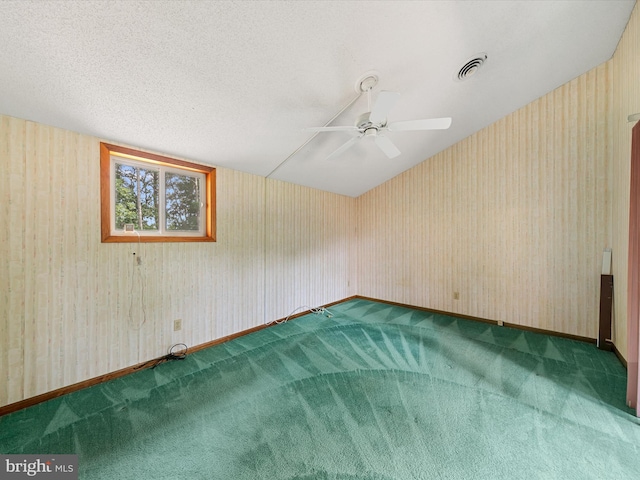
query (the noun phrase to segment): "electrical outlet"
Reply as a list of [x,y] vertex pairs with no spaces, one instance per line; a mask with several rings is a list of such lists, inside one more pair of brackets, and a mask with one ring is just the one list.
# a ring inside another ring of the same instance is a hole
[[454,292],[453,295],[454,300],[459,300],[460,295],[459,292]]
[[504,322],[502,320],[498,320],[497,323],[498,326],[504,326]]
[[173,330],[176,331],[180,331],[182,327],[182,321],[181,319],[177,319],[175,320],[174,321],[174,325]]

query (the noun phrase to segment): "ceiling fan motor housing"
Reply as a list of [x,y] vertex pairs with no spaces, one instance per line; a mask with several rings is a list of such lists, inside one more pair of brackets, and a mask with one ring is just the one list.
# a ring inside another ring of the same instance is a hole
[[359,131],[363,132],[367,130],[372,128],[377,129],[382,127],[382,125],[374,125],[370,120],[370,112],[366,112],[358,116],[356,120],[355,125]]

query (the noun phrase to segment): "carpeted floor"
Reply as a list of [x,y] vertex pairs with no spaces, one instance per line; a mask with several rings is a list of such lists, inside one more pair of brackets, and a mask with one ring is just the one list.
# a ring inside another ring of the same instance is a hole
[[597,350],[593,345],[362,300],[352,300],[330,308],[333,319],[311,314],[190,355],[186,360],[171,362],[26,409],[0,418],[0,453],[79,453],[80,478],[108,480],[149,479],[380,479],[640,479],[640,422],[625,405],[626,372],[612,353]]

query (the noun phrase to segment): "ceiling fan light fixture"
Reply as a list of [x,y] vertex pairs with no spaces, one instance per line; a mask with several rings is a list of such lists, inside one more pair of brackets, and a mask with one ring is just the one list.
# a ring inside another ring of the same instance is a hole
[[487,59],[487,53],[480,53],[465,62],[455,75],[455,78],[460,81],[463,81],[476,74],[481,67],[483,66]]

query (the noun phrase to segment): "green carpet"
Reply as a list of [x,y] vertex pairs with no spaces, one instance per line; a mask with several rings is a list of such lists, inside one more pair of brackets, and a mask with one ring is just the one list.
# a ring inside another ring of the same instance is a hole
[[115,480],[176,478],[241,480],[268,479],[397,479],[640,479],[640,422],[625,405],[626,372],[612,353],[597,350],[594,345],[363,300],[352,300],[330,308],[333,319],[311,314],[190,355],[186,360],[171,362],[53,400],[0,418],[0,453],[78,453],[81,479]]

